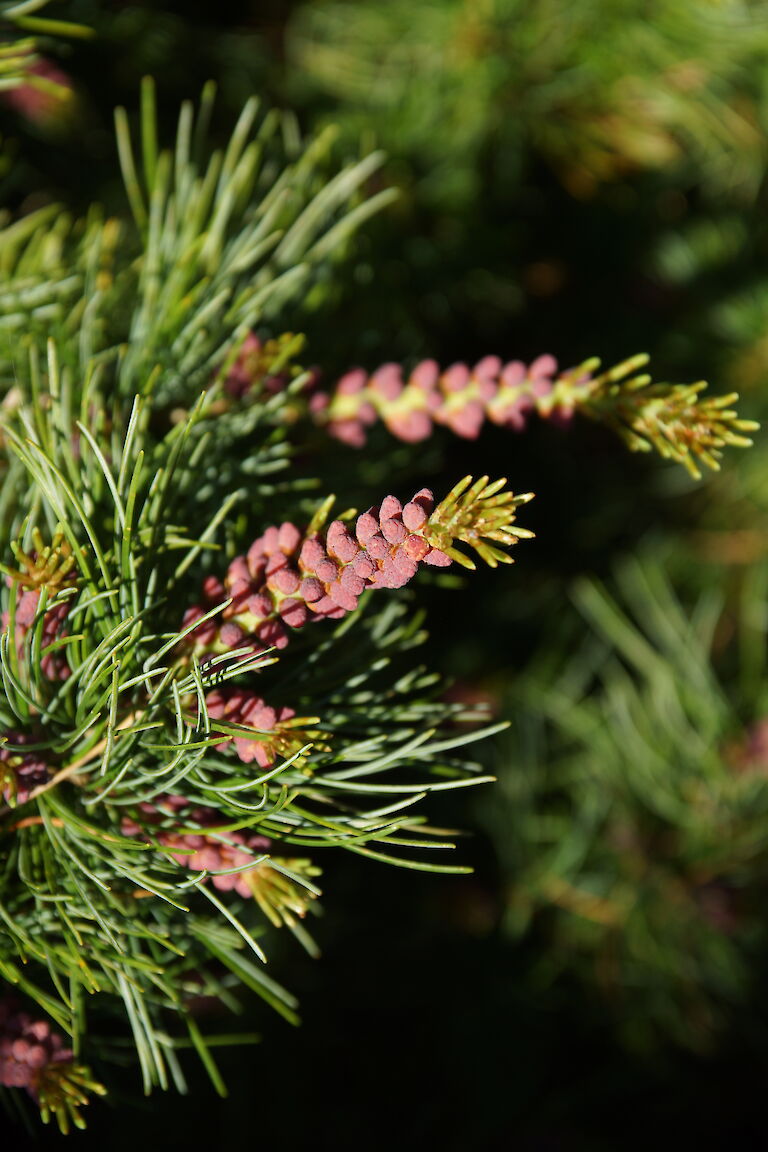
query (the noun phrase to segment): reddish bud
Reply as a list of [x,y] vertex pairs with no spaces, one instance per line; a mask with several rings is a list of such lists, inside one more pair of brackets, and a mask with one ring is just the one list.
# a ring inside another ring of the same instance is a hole
[[424,360],[417,365],[411,374],[409,382],[414,385],[425,390],[434,388],[437,383],[439,376],[439,364],[434,360]]
[[370,378],[369,387],[387,400],[397,399],[403,388],[402,373],[400,365],[393,363],[388,363],[381,366]]
[[545,354],[533,361],[528,370],[528,374],[531,378],[536,379],[543,377],[550,377],[556,374],[558,366],[557,360],[551,354]]
[[470,379],[470,373],[468,367],[462,363],[457,363],[450,366],[442,375],[441,382],[445,390],[449,392],[453,392],[460,391],[467,387]]
[[247,553],[247,565],[249,573],[253,577],[257,577],[263,570],[266,560],[263,547],[263,543],[261,538],[257,538],[250,546]]
[[395,496],[389,495],[384,498],[381,505],[379,518],[381,523],[394,517],[399,517],[403,510],[401,502]]
[[382,563],[381,568],[382,583],[386,586],[394,589],[400,587],[406,582],[402,577],[394,557],[389,555]]
[[376,571],[371,579],[370,584],[372,588],[392,588],[393,586],[389,575],[381,568]]
[[223,585],[219,579],[212,575],[208,575],[203,582],[203,594],[206,600],[212,605],[218,603],[225,598],[225,590]]
[[322,599],[311,605],[312,611],[321,617],[334,619],[340,618],[344,615],[346,610],[342,608],[327,594]]
[[351,567],[345,569],[342,573],[340,579],[341,585],[355,596],[361,595],[365,588],[365,581],[353,571]]
[[473,375],[480,380],[495,379],[498,375],[502,366],[502,361],[498,356],[490,355],[481,359],[475,366],[473,370]]
[[284,554],[289,555],[293,554],[301,541],[301,534],[296,526],[289,522],[284,522],[280,527],[278,534],[278,544],[280,549]]
[[329,406],[330,402],[330,398],[328,394],[324,392],[314,392],[310,398],[309,405],[310,411],[315,414],[325,411]]
[[350,561],[358,552],[358,547],[345,525],[339,520],[334,520],[329,526],[326,539],[329,552],[345,563]]
[[407,530],[401,521],[394,519],[382,520],[381,529],[381,533],[390,544],[396,545],[402,543],[405,539],[407,535]]
[[327,557],[317,565],[316,570],[317,577],[326,584],[337,578],[338,573],[338,568],[334,560]]
[[377,560],[383,560],[390,552],[390,546],[382,535],[377,534],[369,540],[366,549],[370,556]]
[[271,598],[265,593],[259,593],[249,597],[247,604],[248,612],[257,619],[264,619],[270,616],[273,611],[273,604]]
[[[228,577],[228,585],[227,589],[229,597],[235,602],[239,601],[240,606],[248,597],[252,588],[252,581],[249,579],[240,578],[230,581]],[[228,616],[236,609],[234,605],[230,605],[226,611]]]
[[417,562],[423,560],[430,548],[429,544],[423,537],[415,535],[409,535],[402,545],[402,551],[411,558]]
[[227,648],[236,648],[240,646],[245,636],[243,630],[235,623],[230,621],[223,624],[220,630],[219,635],[222,644]]
[[376,569],[376,565],[373,559],[361,552],[357,556],[352,563],[352,569],[361,579],[366,580],[370,578]]
[[351,395],[360,391],[365,387],[367,380],[367,375],[363,369],[353,369],[345,374],[338,382],[336,390],[339,394],[346,395]]
[[301,628],[307,621],[309,612],[306,603],[302,600],[291,598],[282,601],[278,610],[281,617],[288,625],[294,628]]
[[236,581],[245,581],[250,583],[251,575],[244,556],[235,556],[235,558],[227,570],[227,589]]
[[460,409],[451,412],[448,417],[449,425],[454,433],[468,439],[474,439],[478,436],[485,418],[485,410],[482,404],[477,401],[470,401]]
[[427,554],[424,558],[424,562],[430,565],[444,567],[450,566],[451,562],[450,558],[443,552],[439,549],[433,548]]
[[263,548],[266,555],[270,558],[279,548],[279,532],[278,528],[274,526],[269,526],[263,535],[262,540]]
[[328,587],[328,595],[338,607],[342,608],[346,611],[353,611],[357,606],[357,597],[348,589],[343,586],[340,581],[335,581]]
[[287,557],[280,551],[277,550],[268,559],[266,567],[266,574],[269,576],[278,571],[287,565],[288,561]]
[[378,509],[372,508],[361,514],[357,519],[355,531],[359,543],[364,547],[366,547],[371,538],[379,531]]
[[404,506],[402,518],[405,525],[411,532],[418,531],[426,522],[428,517],[424,507],[414,501],[410,501]]
[[314,572],[317,564],[326,559],[326,552],[320,540],[316,537],[310,537],[304,541],[300,554],[300,562],[303,567],[310,572]]
[[526,393],[521,393],[514,400],[499,407],[495,405],[489,408],[489,416],[495,423],[508,426],[516,430],[521,430],[525,428],[527,414],[533,410],[535,406],[534,401]]
[[318,579],[310,577],[302,580],[300,587],[300,593],[302,597],[307,603],[311,603],[320,599],[325,595],[324,589],[322,584]]
[[428,517],[432,512],[434,508],[434,497],[432,491],[424,487],[416,493],[412,499],[412,503],[417,504],[424,509]]
[[288,567],[284,567],[269,578],[269,586],[275,588],[284,594],[289,595],[297,591],[300,584],[300,577],[296,571]]
[[274,729],[277,719],[277,715],[274,708],[263,703],[256,698],[255,702],[256,706],[248,717],[249,723],[257,730],[265,732],[270,732]]
[[393,564],[397,572],[406,582],[414,577],[418,569],[418,563],[399,549],[392,558]]
[[288,643],[288,637],[281,622],[273,619],[260,624],[256,630],[256,635],[265,645],[279,649],[284,648]]
[[24,590],[18,598],[17,603],[15,617],[16,626],[24,628],[28,628],[32,625],[36,615],[41,592],[37,590]]
[[362,422],[358,419],[347,419],[345,420],[333,420],[327,425],[330,435],[351,447],[359,448],[364,446],[366,442],[366,436]]
[[507,388],[514,388],[518,387],[525,381],[527,374],[526,365],[521,361],[512,361],[505,365],[502,371],[500,379],[503,386]]
[[423,411],[411,411],[405,413],[385,414],[384,419],[387,427],[393,434],[403,441],[409,443],[416,443],[428,438],[432,432],[432,421],[429,415]]
[[206,696],[205,701],[207,710],[210,717],[217,719],[223,718],[226,711],[226,701],[224,696],[219,690],[213,690]]
[[[530,388],[532,396],[537,397],[542,397],[550,394],[553,390],[553,385],[551,380],[543,376],[534,378],[531,383]],[[531,406],[534,407],[533,403]]]

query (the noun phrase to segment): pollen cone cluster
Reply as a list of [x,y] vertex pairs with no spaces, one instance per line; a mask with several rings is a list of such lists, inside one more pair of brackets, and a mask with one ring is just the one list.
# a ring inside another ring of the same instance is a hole
[[303,534],[290,522],[269,528],[230,564],[223,582],[212,576],[203,585],[203,601],[189,608],[183,620],[198,653],[212,655],[241,650],[255,654],[288,645],[290,633],[314,619],[337,619],[354,610],[366,589],[404,587],[416,574],[421,564],[447,568],[454,560],[472,568],[472,562],[454,546],[458,541],[472,545],[489,564],[509,561],[509,556],[492,542],[508,546],[531,533],[513,526],[515,509],[530,498],[504,491],[505,480],[489,484],[486,476],[473,484],[468,476],[436,507],[432,492],[423,488],[404,504],[392,495],[359,516],[351,528],[341,520],[333,520],[324,531],[311,529]]

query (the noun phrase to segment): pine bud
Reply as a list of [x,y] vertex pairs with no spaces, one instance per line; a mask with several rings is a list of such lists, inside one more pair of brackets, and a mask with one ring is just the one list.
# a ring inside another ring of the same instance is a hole
[[9,1087],[24,1087],[35,1097],[42,1070],[51,1064],[72,1061],[73,1052],[65,1047],[62,1038],[52,1030],[48,1022],[34,1019],[27,1013],[16,1009],[11,1001],[0,1001],[0,1084]]
[[23,659],[30,632],[39,616],[42,591],[46,591],[47,601],[43,616],[41,643],[42,656],[39,667],[47,680],[66,680],[71,674],[65,655],[61,650],[45,651],[67,635],[65,624],[70,605],[69,599],[55,600],[62,589],[75,586],[75,557],[69,544],[60,532],[56,533],[51,544],[46,545],[38,529],[33,532],[33,549],[27,553],[18,543],[11,546],[18,567],[9,569],[6,579],[13,601],[13,614],[10,609],[2,613],[2,632],[10,628],[12,614],[14,623],[14,640],[19,659]]
[[[460,541],[470,545],[491,565],[510,559],[496,544],[509,546],[530,533],[513,527],[516,508],[528,499],[503,491],[505,480],[490,484],[485,476],[473,484],[470,477],[461,482],[436,509],[431,491],[420,489],[405,505],[392,494],[357,517],[353,533],[342,520],[331,521],[324,534],[318,531],[303,537],[294,524],[268,528],[250,547],[246,557],[237,557],[229,566],[222,592],[232,600],[220,618],[214,617],[192,631],[191,638],[201,653],[220,654],[244,647],[256,653],[286,646],[290,637],[285,627],[298,629],[314,618],[338,619],[357,608],[359,597],[369,588],[401,588],[415,576],[421,563],[436,567],[448,567],[455,560],[469,568],[475,565],[454,546]],[[184,619],[188,622],[201,610],[195,606]],[[209,580],[208,586],[217,594],[221,586]],[[265,755],[264,751],[248,755],[250,759]],[[266,567],[261,562],[268,555]]]
[[5,742],[0,745],[0,792],[6,804],[17,805],[26,803],[34,789],[46,783],[49,777],[48,763],[39,753],[32,750],[26,752],[19,749],[34,742],[28,734],[16,731],[4,732]]
[[419,363],[405,382],[399,365],[387,363],[367,378],[360,368],[346,375],[320,405],[310,405],[310,414],[334,436],[358,448],[366,444],[366,427],[380,419],[392,434],[407,442],[417,442],[431,436],[434,424],[444,425],[463,438],[476,439],[486,420],[506,428],[522,431],[532,413],[558,424],[567,424],[578,410],[616,430],[632,450],[652,448],[684,465],[692,475],[698,476],[700,463],[716,469],[724,446],[748,446],[751,442],[745,434],[758,427],[753,421],[742,420],[730,406],[737,396],[702,398],[703,382],[691,385],[652,384],[650,376],[638,373],[647,363],[647,356],[634,356],[598,375],[599,362],[595,357],[575,368],[559,372],[556,358],[545,353],[527,366],[519,360],[503,364],[497,356],[484,356],[473,368],[458,362],[441,372],[433,360]]
[[71,1123],[80,1128],[85,1127],[79,1110],[87,1104],[89,1092],[104,1095],[104,1087],[91,1079],[88,1069],[74,1061],[73,1054],[59,1034],[53,1031],[48,1021],[36,1018],[21,1009],[10,999],[0,1000],[0,1085],[9,1088],[25,1089],[38,1105],[44,1122],[55,1116],[62,1132],[68,1133]]
[[309,742],[304,725],[315,720],[305,718],[297,719],[294,710],[288,707],[272,708],[254,693],[231,689],[211,691],[206,697],[206,708],[216,735],[215,720],[225,721],[227,725],[245,730],[240,734],[234,730],[221,733],[223,739],[214,746],[224,748],[231,742],[239,758],[245,763],[256,761],[261,767],[270,768],[278,756],[289,758]]

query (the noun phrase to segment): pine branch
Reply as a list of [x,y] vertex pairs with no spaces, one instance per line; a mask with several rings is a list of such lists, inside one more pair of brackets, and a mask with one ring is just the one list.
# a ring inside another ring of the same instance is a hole
[[[424,630],[408,596],[378,596],[409,584],[422,565],[475,567],[469,549],[491,566],[510,561],[508,549],[528,533],[514,522],[522,502],[499,481],[463,479],[439,504],[425,488],[404,504],[391,495],[365,513],[329,521],[329,500],[302,529],[301,477],[280,475],[301,443],[301,414],[358,437],[372,414],[405,439],[417,440],[438,421],[467,436],[487,417],[515,427],[532,411],[565,417],[578,408],[619,429],[629,442],[707,464],[751,426],[693,389],[652,388],[634,360],[599,376],[593,362],[555,378],[555,363],[542,359],[528,369],[487,359],[473,371],[421,365],[406,384],[394,367],[339,387],[327,403],[307,401],[314,381],[296,362],[302,340],[290,334],[263,344],[251,335],[255,326],[277,329],[364,218],[389,197],[365,195],[379,156],[337,170],[328,136],[297,147],[274,116],[248,104],[224,152],[208,154],[204,140],[213,92],[206,89],[199,112],[183,106],[174,152],[159,150],[152,86],[145,84],[138,146],[123,112],[117,115],[118,146],[132,222],[107,220],[96,209],[82,222],[45,209],[0,233],[0,562],[2,569],[0,647],[0,841],[0,976],[30,1008],[19,1026],[6,1014],[3,1044],[41,1014],[73,1057],[38,1085],[41,1109],[76,1124],[84,1094],[97,1089],[80,1057],[97,1051],[85,1012],[130,1032],[145,1089],[184,1083],[175,1046],[193,1044],[220,1090],[222,1082],[194,1016],[200,987],[229,1007],[239,986],[254,991],[289,1020],[296,1020],[296,1002],[262,968],[275,928],[287,927],[310,952],[315,949],[305,923],[318,906],[319,852],[332,848],[423,871],[464,871],[430,859],[430,850],[454,848],[421,812],[427,794],[488,781],[465,747],[494,728],[466,733],[446,722],[467,720],[467,710],[438,700],[439,683],[413,656]],[[24,1086],[36,1088],[28,1062],[14,1055]],[[284,513],[274,506],[291,495],[296,507]],[[203,599],[182,617],[202,583]]]
[[[96,210],[82,223],[45,209],[0,234],[0,565],[0,763],[2,867],[0,878],[0,978],[26,1003],[32,1024],[41,1014],[78,1060],[61,1059],[36,1096],[43,1114],[77,1125],[85,1095],[99,1090],[78,1055],[94,1048],[85,1014],[129,1029],[145,1089],[184,1083],[174,1045],[193,1043],[219,1089],[222,1083],[193,1013],[199,987],[231,1007],[233,989],[247,986],[288,1019],[296,1021],[296,1001],[262,970],[272,931],[286,926],[311,953],[316,950],[304,923],[317,906],[317,852],[330,847],[432,872],[465,869],[432,863],[427,850],[454,846],[426,824],[419,805],[428,793],[487,780],[464,754],[465,735],[442,727],[466,712],[438,701],[436,679],[411,663],[409,653],[424,635],[408,604],[361,604],[323,638],[300,637],[287,654],[270,643],[198,656],[178,607],[223,553],[242,547],[250,522],[269,523],[278,472],[289,460],[290,406],[307,381],[291,369],[298,341],[278,341],[272,365],[292,375],[258,405],[222,408],[226,377],[254,321],[280,313],[382,198],[365,200],[363,187],[378,157],[327,176],[331,142],[326,138],[302,150],[280,138],[280,120],[248,106],[225,152],[206,159],[202,126],[211,107],[207,92],[199,121],[184,107],[174,157],[157,149],[152,88],[144,87],[141,164],[134,158],[124,115],[117,118],[121,157],[134,224],[103,219]],[[388,503],[359,561],[380,548],[362,584],[394,586],[407,560],[405,541],[448,564],[462,540],[493,564],[523,531],[512,527],[518,499],[484,482],[456,491],[436,509]],[[347,532],[341,520],[324,529],[318,514],[307,536],[331,561]],[[289,595],[272,586],[265,562],[262,582],[274,625],[283,620]],[[350,672],[346,638],[353,629],[359,666]],[[339,597],[340,570],[322,594]],[[2,1043],[20,1040],[7,1020]],[[18,1074],[0,1064],[2,1084]]]
[[516,497],[504,489],[505,479],[490,484],[485,476],[473,484],[469,476],[459,483],[436,508],[431,491],[422,488],[405,506],[393,495],[357,518],[353,536],[342,520],[335,520],[322,530],[331,506],[327,500],[303,535],[291,522],[271,527],[250,546],[247,555],[238,556],[230,565],[223,583],[211,576],[204,585],[204,603],[189,608],[182,624],[199,656],[204,657],[235,651],[244,656],[258,656],[271,648],[282,649],[288,644],[289,630],[299,629],[312,619],[339,619],[357,607],[359,598],[368,588],[400,588],[415,576],[420,563],[444,568],[455,561],[467,568],[474,568],[474,562],[456,547],[457,543],[469,544],[492,567],[512,560],[497,544],[511,545],[531,533],[514,525],[516,507],[530,500],[531,494]]
[[[164,1040],[171,1020],[194,1027],[184,990],[194,972],[224,997],[229,980],[245,983],[291,1019],[293,999],[261,971],[266,929],[287,926],[311,952],[315,947],[302,922],[317,900],[315,852],[332,846],[415,869],[462,871],[419,858],[415,849],[452,848],[413,809],[428,793],[487,780],[460,752],[467,737],[435,730],[460,711],[434,702],[434,679],[413,671],[375,686],[391,657],[415,644],[419,632],[393,624],[390,612],[346,611],[332,642],[304,645],[268,682],[276,655],[242,646],[201,662],[185,640],[193,628],[179,627],[175,596],[216,539],[234,494],[222,501],[221,468],[232,441],[218,443],[207,406],[216,400],[201,397],[184,423],[153,426],[154,396],[107,403],[105,375],[96,368],[79,380],[67,367],[70,348],[49,343],[44,364],[34,353],[2,425],[8,468],[3,483],[5,547],[0,716],[3,800],[0,834],[7,849],[0,907],[0,976],[48,1015],[77,1051],[88,1043],[78,996],[93,993],[109,1013],[126,1013],[146,1086],[166,1086],[173,1069]],[[434,509],[425,491],[403,508],[393,497],[359,524],[366,546],[352,549],[372,569],[362,583],[392,587],[414,563],[405,545],[444,564],[463,555],[454,545],[462,540],[492,564],[523,532],[512,524],[519,499],[484,481],[461,485]],[[330,562],[346,557],[323,595],[339,597],[343,570],[352,573],[351,537],[341,520],[323,527],[327,501],[306,536]],[[290,596],[275,585],[265,559],[278,529],[263,534],[263,585],[276,621]],[[188,526],[199,515],[202,474],[219,497],[209,525]],[[341,630],[357,629],[355,652],[362,665],[349,675]],[[266,446],[251,437],[251,460],[270,460],[271,415],[266,404]],[[50,1108],[66,1122],[65,1093],[50,1096]],[[251,690],[256,677],[265,682],[264,696]],[[210,453],[210,473],[200,466]]]
[[380,419],[396,437],[408,442],[419,442],[430,436],[435,425],[443,425],[463,438],[476,439],[486,420],[502,427],[523,430],[531,414],[563,423],[579,412],[615,430],[633,452],[652,450],[685,466],[694,478],[700,478],[699,464],[716,469],[725,446],[747,447],[753,443],[743,434],[759,427],[754,421],[741,419],[730,407],[738,398],[736,394],[712,398],[699,396],[707,384],[679,385],[653,384],[649,375],[637,371],[649,361],[645,355],[635,356],[606,371],[598,373],[599,359],[592,359],[573,369],[558,373],[555,358],[542,355],[528,367],[516,360],[503,366],[498,357],[487,356],[472,368],[458,362],[441,373],[435,361],[422,361],[405,380],[400,366],[388,363],[369,376],[360,368],[342,376],[332,393],[315,392],[309,403],[315,420],[337,438],[358,448],[366,442],[366,429]]
[[0,1084],[25,1089],[39,1106],[42,1120],[47,1123],[53,1115],[65,1135],[72,1124],[80,1129],[86,1127],[80,1110],[88,1103],[88,1094],[103,1094],[104,1088],[93,1080],[88,1069],[75,1062],[73,1052],[65,1048],[61,1036],[52,1031],[47,1021],[33,1018],[16,1007],[10,1000],[0,1001]]
[[161,405],[192,401],[230,357],[254,324],[268,324],[305,293],[319,270],[339,252],[366,216],[392,199],[389,191],[366,199],[364,185],[382,161],[378,153],[333,172],[333,133],[325,133],[305,147],[287,142],[278,114],[260,115],[257,100],[246,105],[225,151],[206,154],[205,130],[214,97],[213,85],[206,88],[197,117],[190,103],[182,107],[175,151],[158,151],[154,87],[149,80],[142,86],[141,161],[137,161],[126,112],[117,111],[118,149],[134,226],[103,218],[96,207],[85,221],[72,222],[52,207],[0,230],[0,255],[4,274],[0,292],[0,391],[29,381],[25,346],[57,342],[64,368],[81,377],[97,364],[112,384],[113,393],[128,401],[151,390]]

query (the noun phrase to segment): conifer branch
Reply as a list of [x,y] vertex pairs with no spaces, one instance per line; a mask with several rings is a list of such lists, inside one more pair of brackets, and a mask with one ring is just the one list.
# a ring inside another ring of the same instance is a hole
[[[35,1080],[21,1056],[19,1029],[41,1018],[63,1053],[90,1051],[86,1016],[126,1021],[147,1091],[180,1076],[173,1046],[189,1036],[217,1086],[221,1083],[193,1011],[199,987],[228,1005],[232,986],[247,986],[292,1021],[296,1002],[262,967],[272,931],[286,927],[312,954],[317,950],[304,923],[318,905],[318,853],[333,847],[410,868],[462,872],[462,865],[436,865],[418,850],[454,846],[426,824],[419,807],[429,792],[487,780],[465,754],[466,735],[443,724],[467,717],[466,709],[439,702],[434,678],[418,666],[389,670],[424,638],[417,615],[398,600],[350,612],[365,587],[399,587],[425,557],[448,564],[462,541],[493,563],[523,532],[512,527],[519,499],[481,483],[435,508],[425,491],[407,506],[385,500],[363,545],[348,550],[352,538],[341,519],[325,527],[329,504],[309,524],[304,543],[327,563],[311,573],[292,525],[263,532],[257,579],[265,615],[252,621],[259,644],[230,644],[242,606],[229,595],[183,625],[179,607],[202,580],[210,598],[219,553],[233,557],[246,544],[247,523],[269,523],[276,489],[273,474],[289,462],[291,406],[307,377],[291,376],[298,339],[279,342],[274,367],[290,376],[258,405],[234,407],[223,383],[253,325],[277,318],[382,197],[364,197],[379,156],[335,171],[328,136],[303,146],[280,133],[280,119],[248,105],[224,152],[207,155],[200,126],[210,111],[211,90],[205,93],[198,121],[185,105],[174,154],[158,149],[152,86],[146,84],[138,149],[123,113],[118,116],[119,146],[133,221],[104,219],[97,209],[80,223],[46,208],[0,231],[0,841],[5,862],[0,887],[0,978],[26,1006],[0,1021],[0,1082],[33,1089],[43,1117],[54,1116],[63,1128],[81,1122],[80,1107],[99,1087],[79,1060],[61,1058]],[[298,626],[302,613],[340,621],[284,653],[281,628]],[[220,649],[196,650],[198,625],[223,637]],[[294,562],[305,585],[303,601],[288,588]],[[354,629],[354,669],[345,638]]]
[[725,446],[747,447],[752,443],[744,433],[757,429],[757,422],[741,419],[731,407],[739,396],[701,397],[705,382],[688,385],[653,384],[649,375],[638,371],[649,361],[646,355],[635,356],[601,373],[596,357],[571,370],[558,372],[556,359],[546,354],[527,367],[519,360],[503,365],[497,356],[487,356],[473,367],[458,363],[441,372],[435,361],[422,361],[406,379],[399,364],[386,364],[369,376],[360,368],[343,375],[331,393],[315,392],[309,402],[314,419],[340,440],[360,448],[366,441],[366,428],[381,420],[392,434],[409,443],[427,439],[435,425],[442,425],[463,438],[476,439],[485,421],[521,431],[532,413],[561,424],[580,412],[618,432],[631,450],[652,450],[685,466],[694,478],[700,478],[699,464],[716,469]]
[[103,1094],[105,1089],[93,1079],[88,1069],[75,1061],[73,1052],[65,1047],[61,1036],[52,1030],[47,1021],[33,1018],[27,1013],[19,1010],[10,999],[0,1000],[0,1085],[25,1089],[39,1106],[42,1120],[46,1123],[54,1116],[61,1131],[66,1134],[72,1125],[78,1128],[86,1127],[80,1110],[88,1103],[89,1094]]
[[420,489],[405,506],[391,494],[357,518],[353,535],[341,519],[322,527],[330,509],[327,501],[305,534],[290,522],[271,527],[231,563],[223,582],[210,576],[203,587],[204,601],[187,610],[182,627],[201,658],[233,651],[256,656],[272,648],[281,649],[288,645],[290,630],[300,629],[312,619],[338,619],[357,607],[359,598],[368,588],[401,588],[415,576],[421,563],[442,568],[455,561],[467,568],[474,568],[474,562],[455,546],[460,542],[470,546],[492,567],[512,560],[497,544],[510,546],[533,534],[515,525],[515,510],[532,498],[532,494],[517,496],[505,490],[506,479],[490,483],[485,476],[474,483],[466,476],[437,507],[431,490]]
[[[288,333],[262,345],[254,329],[281,331],[335,251],[390,194],[367,195],[379,154],[339,168],[327,133],[304,145],[250,101],[222,151],[207,150],[204,130],[214,93],[207,87],[198,112],[184,105],[173,150],[160,148],[152,84],[145,83],[137,137],[126,112],[116,114],[118,149],[129,211],[114,221],[95,208],[83,221],[46,208],[0,230],[0,772],[3,872],[0,881],[0,978],[26,1006],[0,1014],[0,1082],[27,1090],[62,1127],[80,1123],[80,1107],[99,1087],[80,1057],[97,1057],[86,1018],[120,1019],[130,1031],[146,1091],[177,1079],[174,1044],[192,1041],[218,1088],[222,1086],[194,1013],[199,989],[227,1004],[233,987],[248,987],[289,1020],[296,1020],[295,999],[263,971],[274,929],[287,927],[310,952],[316,950],[305,924],[318,906],[319,854],[331,848],[423,871],[463,871],[462,865],[433,864],[426,849],[454,847],[420,810],[429,792],[471,786],[490,778],[466,756],[467,744],[498,727],[466,733],[446,722],[468,719],[466,708],[440,702],[436,679],[412,659],[424,631],[407,598],[365,594],[408,585],[421,567],[509,563],[509,548],[530,533],[516,525],[517,508],[527,500],[486,477],[462,480],[439,504],[426,488],[404,503],[391,494],[359,516],[330,519],[330,500],[307,522],[300,478],[286,470],[308,414],[333,434],[358,444],[376,419],[413,443],[441,424],[472,437],[486,419],[516,429],[534,412],[561,420],[579,410],[617,429],[633,448],[652,446],[695,469],[752,428],[729,408],[731,398],[703,401],[699,387],[651,386],[637,358],[600,375],[595,361],[560,375],[550,357],[526,367],[486,358],[474,369],[421,364],[406,382],[397,366],[346,376],[326,398],[297,363],[302,338]],[[296,511],[275,507],[294,494]]]

